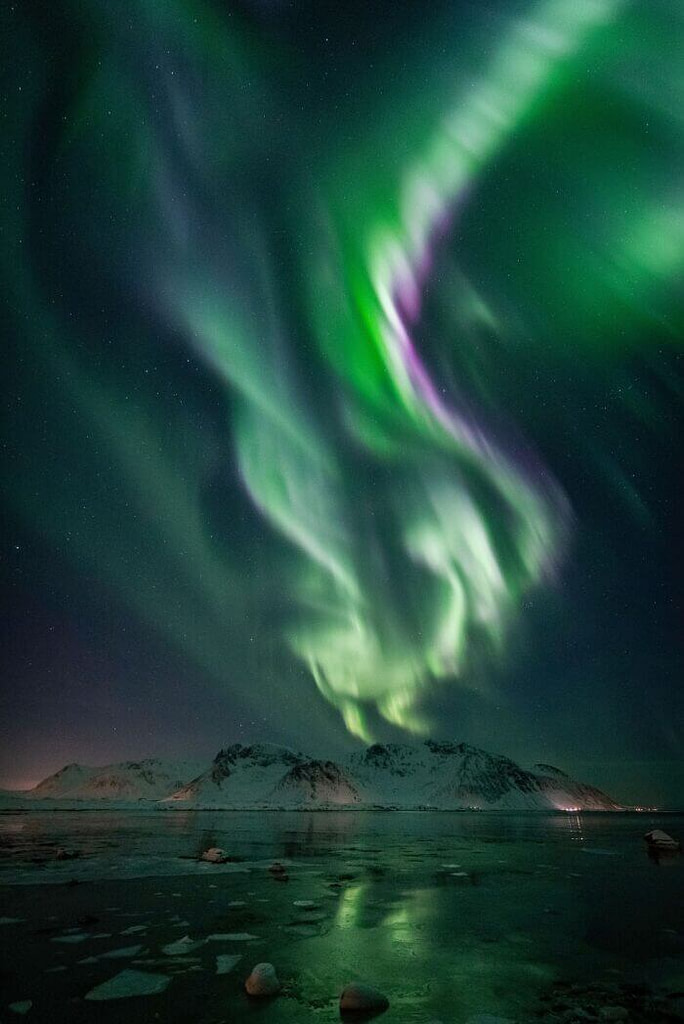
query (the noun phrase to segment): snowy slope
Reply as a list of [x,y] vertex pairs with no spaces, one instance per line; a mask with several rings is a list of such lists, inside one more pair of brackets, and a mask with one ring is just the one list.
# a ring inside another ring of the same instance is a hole
[[58,799],[67,798],[82,787],[87,785],[100,769],[77,764],[69,764],[52,775],[47,777],[26,794],[37,799],[53,798]]
[[405,807],[425,806],[443,808],[520,810],[525,809],[618,809],[618,805],[603,793],[577,782],[550,766],[537,766],[538,771],[527,771],[505,756],[492,754],[466,744],[429,740],[417,747],[398,745],[375,745],[351,758],[354,777],[358,779],[364,799],[367,803]]
[[219,752],[209,768],[170,796],[165,801],[167,805],[192,805],[200,807],[249,807],[269,805],[274,790],[292,768],[306,762],[308,758],[288,748],[268,743],[249,745],[236,743]]
[[293,766],[279,782],[271,793],[271,801],[288,806],[313,807],[355,806],[362,803],[362,797],[353,778],[348,771],[333,762],[313,759]]
[[127,803],[141,801],[157,801],[178,790],[189,777],[201,770],[201,765],[192,761],[170,762],[150,758],[139,761],[130,761],[99,767],[70,764],[44,780],[24,796],[32,800],[64,800],[80,802],[113,801]]
[[247,746],[236,744],[219,752],[209,769],[163,802],[167,806],[224,807],[237,808],[260,807],[277,807],[290,808],[303,807],[352,806],[362,802],[353,778],[345,768],[330,761],[314,759],[285,747],[264,743]]

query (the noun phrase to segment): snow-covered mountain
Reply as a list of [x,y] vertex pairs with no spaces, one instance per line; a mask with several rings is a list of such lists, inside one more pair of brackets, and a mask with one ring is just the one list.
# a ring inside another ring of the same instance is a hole
[[441,808],[504,809],[618,809],[618,804],[598,790],[575,781],[551,766],[537,766],[537,771],[527,771],[505,756],[492,754],[467,744],[428,740],[417,747],[375,744],[360,754],[352,756],[353,776],[359,780],[364,802],[402,807],[425,806]]
[[23,795],[30,800],[52,800],[84,802],[111,801],[129,803],[141,801],[157,801],[177,791],[189,777],[201,770],[201,764],[192,761],[170,762],[151,758],[138,761],[130,761],[99,767],[70,764],[45,779],[34,788]]
[[164,801],[166,805],[243,808],[252,807],[317,807],[358,805],[363,802],[354,778],[346,767],[327,760],[317,760],[285,747],[265,743],[246,746],[238,743],[219,752],[211,766],[197,778]]
[[328,806],[354,806],[362,803],[362,797],[355,781],[348,771],[331,761],[315,760],[311,759],[293,766],[280,781],[273,791],[272,798],[276,800],[285,800],[288,804],[303,807],[313,807],[322,804]]
[[167,798],[166,804],[196,805],[204,807],[247,807],[260,806],[268,803],[276,787],[281,783],[292,768],[307,762],[308,758],[288,748],[268,743],[249,745],[236,743],[219,752],[210,766],[195,778]]
[[620,805],[599,790],[575,781],[553,766],[539,765],[533,771],[525,770],[510,759],[468,745],[428,740],[421,745],[375,744],[352,756],[344,763],[313,759],[287,748],[266,744],[247,746],[236,744],[219,753],[208,770],[162,802],[165,806],[242,808],[247,807],[373,807],[463,809],[571,809],[618,810]]
[[619,804],[598,789],[576,781],[552,765],[537,764],[529,771],[508,758],[463,743],[427,741],[418,745],[374,744],[341,763],[317,759],[275,744],[232,745],[220,751],[208,767],[189,762],[170,764],[152,759],[94,768],[70,764],[26,794],[28,801],[110,802],[129,805],[139,801],[155,801],[163,809],[202,808],[401,808],[532,810],[620,810]]

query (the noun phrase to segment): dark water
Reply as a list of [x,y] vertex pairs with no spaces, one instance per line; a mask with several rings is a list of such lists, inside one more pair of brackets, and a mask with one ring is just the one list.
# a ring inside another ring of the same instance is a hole
[[[684,816],[451,813],[107,812],[0,814],[2,915],[16,919],[0,926],[4,970],[1,1012],[10,1002],[32,1000],[27,1020],[66,1021],[337,1021],[337,997],[345,982],[362,978],[383,990],[392,1002],[382,1021],[465,1023],[483,1013],[518,1021],[555,1020],[543,1000],[562,983],[593,983],[624,1003],[624,985],[644,984],[668,998],[684,988],[683,950],[684,869],[681,857],[655,862],[647,856],[642,834],[654,826],[684,836]],[[172,978],[164,993],[93,1002],[85,994],[127,969]],[[265,1006],[248,1002],[243,980],[255,962],[274,962],[285,993]],[[223,847],[237,862],[221,867],[198,864],[192,856],[210,844]],[[276,882],[266,869],[274,858],[288,863],[289,882]],[[241,956],[228,974],[217,974],[217,957]],[[76,861],[54,861],[58,846],[80,852]],[[189,945],[176,956],[162,949],[187,935]],[[632,1008],[630,1019],[668,1019],[664,1016],[639,1017]]]

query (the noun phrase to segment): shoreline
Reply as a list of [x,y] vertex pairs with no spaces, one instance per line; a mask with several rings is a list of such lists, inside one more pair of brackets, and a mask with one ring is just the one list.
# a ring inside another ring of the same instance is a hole
[[170,813],[270,813],[320,813],[324,814],[345,813],[393,813],[502,815],[513,816],[527,815],[568,817],[585,816],[615,816],[684,815],[684,809],[652,808],[638,810],[633,808],[601,809],[578,809],[566,810],[554,808],[545,809],[539,808],[449,808],[417,806],[413,807],[340,805],[315,807],[233,806],[187,805],[162,806],[158,802],[127,804],[121,803],[87,804],[79,807],[71,803],[47,805],[42,801],[37,805],[0,806],[0,815],[31,813],[94,813],[111,811],[135,813],[165,812]]

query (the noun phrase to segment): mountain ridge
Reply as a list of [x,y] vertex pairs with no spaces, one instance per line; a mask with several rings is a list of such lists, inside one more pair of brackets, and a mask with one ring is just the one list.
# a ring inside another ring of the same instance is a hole
[[511,759],[462,742],[426,740],[419,744],[376,743],[339,761],[311,756],[276,743],[232,744],[220,750],[209,765],[196,761],[167,762],[155,757],[97,767],[69,763],[21,796],[27,803],[117,805],[148,805],[166,809],[343,809],[348,808],[466,810],[621,810],[621,804],[597,788],[575,780],[553,765],[535,763],[532,769],[523,768]]
[[202,770],[202,763],[189,760],[177,761],[167,761],[157,758],[144,758],[95,767],[71,763],[49,776],[23,795],[33,800],[112,801],[119,803],[137,802],[141,800],[157,801],[177,791],[189,775]]

